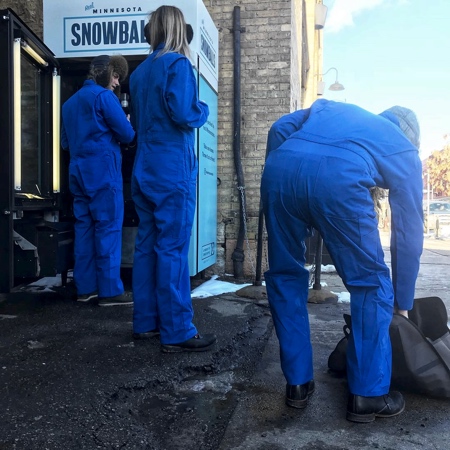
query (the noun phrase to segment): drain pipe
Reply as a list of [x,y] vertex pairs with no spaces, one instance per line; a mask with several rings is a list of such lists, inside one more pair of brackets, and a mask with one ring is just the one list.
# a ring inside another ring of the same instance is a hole
[[233,71],[234,77],[234,110],[233,133],[233,150],[235,166],[237,177],[237,188],[239,191],[240,217],[239,232],[235,249],[232,254],[231,258],[233,262],[234,276],[237,279],[244,279],[244,273],[243,267],[244,259],[244,254],[243,247],[245,235],[245,213],[246,207],[244,178],[240,150],[241,124],[241,91],[240,87],[241,77],[241,44],[240,7],[235,5],[233,13],[233,35],[234,67]]

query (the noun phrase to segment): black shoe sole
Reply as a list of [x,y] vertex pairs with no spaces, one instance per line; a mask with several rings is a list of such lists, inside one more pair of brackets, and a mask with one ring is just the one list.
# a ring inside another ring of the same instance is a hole
[[81,302],[84,303],[89,302],[94,299],[96,299],[98,298],[98,294],[93,294],[86,298],[77,298],[77,302]]
[[202,352],[210,350],[214,345],[216,343],[215,342],[203,347],[186,347],[174,345],[166,344],[162,344],[161,347],[161,351],[165,353],[171,353],[192,352]]
[[133,301],[121,302],[113,302],[101,303],[99,300],[98,306],[104,307],[117,306],[129,306],[133,305]]
[[161,344],[161,351],[164,353],[172,353],[195,352],[205,352],[209,350],[213,347],[216,342],[215,338],[214,341],[207,345],[205,345],[201,347],[190,347],[186,345],[166,344]]
[[389,414],[376,413],[368,414],[358,414],[347,411],[346,419],[352,422],[361,423],[369,423],[373,422],[377,418],[387,418],[394,417],[400,414],[404,411],[405,407],[405,405],[404,404],[402,409],[395,413]]

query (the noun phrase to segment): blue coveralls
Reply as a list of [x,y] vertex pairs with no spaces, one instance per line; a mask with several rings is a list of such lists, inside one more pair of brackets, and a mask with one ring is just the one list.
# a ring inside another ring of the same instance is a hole
[[138,145],[132,178],[132,196],[140,221],[136,239],[133,269],[133,294],[134,304],[133,327],[136,334],[160,328],[160,343],[167,344],[181,343],[198,333],[192,322],[193,316],[188,261],[188,251],[196,201],[196,184],[198,164],[194,149],[194,128],[200,127],[206,122],[209,112],[208,105],[198,100],[197,85],[191,63],[186,57],[177,53],[168,53],[156,58],[163,45],[160,45],[130,76],[131,109],[131,119],[136,128]]
[[[397,124],[383,117],[372,114],[354,105],[318,99],[309,109],[286,115],[273,125],[268,138],[268,156],[262,178],[261,193],[268,234],[269,268],[265,275],[269,301],[280,346],[281,366],[288,384],[299,385],[313,379],[312,351],[307,306],[309,272],[305,268],[305,240],[312,226],[320,232],[338,272],[351,296],[352,333],[349,341],[347,357],[349,391],[355,395],[376,396],[387,394],[390,386],[392,353],[389,336],[389,327],[393,312],[394,300],[399,309],[411,310],[423,243],[422,198],[422,167],[417,150],[403,134]],[[369,190],[373,185],[388,189],[392,217],[391,258],[392,280],[384,259],[373,202]]]
[[74,198],[73,209],[76,220],[75,225],[75,256],[74,279],[79,296],[97,291],[100,297],[110,297],[122,294],[124,290],[120,275],[123,215],[124,211],[120,143],[132,142],[135,133],[122,109],[118,98],[111,90],[101,87],[91,80],[86,80],[81,89],[65,102],[62,108],[62,148],[70,150],[69,181],[69,188]]

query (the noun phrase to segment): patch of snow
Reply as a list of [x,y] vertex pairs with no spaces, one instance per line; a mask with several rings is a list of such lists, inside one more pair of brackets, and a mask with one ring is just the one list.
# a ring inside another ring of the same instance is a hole
[[350,303],[350,294],[349,292],[345,292],[337,293],[331,292],[338,296],[338,303],[342,303],[346,304]]
[[204,298],[225,293],[234,292],[246,286],[250,286],[250,283],[242,284],[236,284],[217,280],[218,275],[214,275],[211,279],[191,291],[191,298]]

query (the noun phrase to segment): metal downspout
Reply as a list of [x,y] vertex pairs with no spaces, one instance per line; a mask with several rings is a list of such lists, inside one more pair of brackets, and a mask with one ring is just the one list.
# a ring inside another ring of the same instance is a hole
[[241,124],[241,88],[240,84],[241,80],[241,42],[240,7],[235,5],[233,13],[233,38],[234,60],[233,66],[234,84],[234,108],[233,131],[233,150],[235,166],[237,177],[237,187],[239,191],[240,211],[240,217],[239,232],[235,249],[231,257],[233,264],[235,278],[240,279],[244,279],[243,261],[244,263],[244,253],[243,248],[245,233],[245,214],[246,206],[245,187],[243,171],[240,150]]

